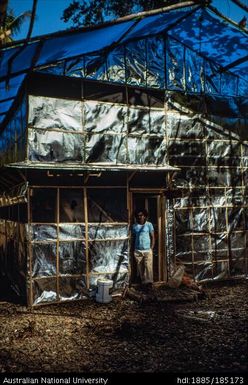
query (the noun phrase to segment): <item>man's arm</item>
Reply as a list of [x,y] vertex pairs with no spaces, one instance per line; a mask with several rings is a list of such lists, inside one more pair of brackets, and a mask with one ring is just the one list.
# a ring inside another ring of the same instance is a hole
[[132,225],[131,232],[131,243],[130,241],[131,250],[130,250],[132,254],[134,252],[135,246],[135,232],[133,227]]
[[155,238],[154,231],[151,231],[150,233],[151,245],[151,249],[153,249],[155,245]]

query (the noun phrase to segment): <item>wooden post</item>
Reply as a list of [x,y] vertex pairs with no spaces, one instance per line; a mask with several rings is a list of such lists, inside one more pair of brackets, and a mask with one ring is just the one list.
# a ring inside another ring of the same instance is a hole
[[166,229],[166,224],[165,226],[166,217],[165,198],[165,196],[161,194],[160,198],[161,216],[161,275],[160,280],[165,281],[167,281],[167,267],[166,248],[166,244],[165,240],[166,234],[165,235]]
[[[32,259],[33,261],[32,254],[32,246],[30,237],[31,227],[32,216],[31,215],[31,202],[30,197],[33,190],[29,188],[28,187],[27,202],[28,215],[27,242],[27,249],[29,265],[29,289],[27,284],[28,293],[27,291],[28,301],[28,307],[32,307],[33,305],[33,288],[32,269]],[[28,284],[28,281],[26,277],[26,281]]]
[[88,224],[88,215],[87,196],[87,189],[88,188],[84,187],[84,207],[85,225],[85,248],[86,266],[86,288],[89,289],[90,285],[89,274],[90,276],[89,265],[89,243]]
[[158,233],[158,278],[159,282],[162,278],[161,279],[162,273],[162,239],[161,241],[162,234],[162,230],[161,225],[162,227],[161,214],[161,197],[159,194],[156,199],[157,207],[157,215]]
[[56,201],[56,228],[57,232],[56,247],[56,287],[57,301],[59,301],[59,293],[60,289],[59,278],[59,255],[60,257],[59,248],[59,230],[60,212],[59,214],[60,206],[60,190],[61,189],[57,188]]
[[[128,218],[128,222],[129,230],[128,234],[129,238],[129,243],[128,247],[129,255],[128,272],[129,278],[129,283],[130,285],[133,277],[133,265],[132,246],[131,232],[132,216],[133,209],[132,200],[132,192],[130,192],[129,187],[130,178],[131,177],[127,176],[127,202]],[[133,175],[133,174],[134,173],[130,174]]]

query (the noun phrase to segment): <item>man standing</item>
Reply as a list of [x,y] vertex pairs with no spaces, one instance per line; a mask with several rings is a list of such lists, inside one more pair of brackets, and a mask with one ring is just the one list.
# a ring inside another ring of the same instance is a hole
[[153,224],[147,221],[148,214],[147,210],[143,209],[144,210],[138,210],[135,215],[136,219],[136,223],[132,227],[132,232],[134,244],[134,255],[137,265],[137,269],[139,277],[140,276],[142,284],[147,285],[152,285],[153,279],[153,250],[155,241]]

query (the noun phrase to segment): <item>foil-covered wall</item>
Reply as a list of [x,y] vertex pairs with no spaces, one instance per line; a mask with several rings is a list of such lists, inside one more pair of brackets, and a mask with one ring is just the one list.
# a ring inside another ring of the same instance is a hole
[[[31,221],[29,229],[29,240],[30,248],[28,264],[29,299],[29,303],[33,305],[50,302],[80,299],[96,289],[98,279],[103,277],[112,279],[114,283],[114,290],[120,289],[127,283],[129,258],[128,252],[129,242],[126,202],[126,189],[116,189],[114,198],[110,200],[108,189],[57,188],[33,188],[31,192]],[[89,220],[85,223],[85,212]],[[86,197],[87,207],[84,206]]]
[[29,101],[28,156],[30,161],[49,162],[74,162],[84,164],[98,163],[117,164],[147,164],[159,165],[166,164],[165,119],[163,108],[151,108],[129,107],[118,104],[90,101],[78,102],[62,99],[43,97],[29,96]]
[[176,91],[185,91],[198,94],[205,93],[211,95],[222,95],[243,96],[247,95],[247,81],[240,79],[232,73],[227,71],[223,72],[220,66],[204,58],[197,54],[196,50],[192,50],[174,37],[169,36],[163,33],[153,37],[137,39],[113,48],[107,53],[100,52],[89,55],[83,55],[75,59],[63,60],[56,65],[44,67],[36,70],[42,72],[65,76],[78,77],[97,80],[128,84],[142,87],[157,88]]
[[[84,286],[82,277],[86,273],[85,240],[84,224],[71,224],[67,223],[63,224],[37,224],[31,223],[29,234],[30,249],[29,260],[29,282],[32,287],[29,293],[29,303],[35,305],[46,302],[50,302],[77,299],[83,298],[83,290]],[[41,216],[40,222],[47,220]]]
[[[93,101],[83,101],[79,109],[78,102],[52,98],[30,96],[30,102],[32,106],[29,118],[30,133],[38,131],[49,134],[47,141],[33,140],[31,133],[29,152],[31,159],[48,161],[45,153],[54,154],[53,161],[60,160],[65,161],[68,153],[68,159],[79,160],[74,154],[79,154],[72,143],[81,146],[80,162],[91,163],[163,164],[168,163],[181,169],[176,175],[171,194],[177,196],[180,190],[183,197],[174,199],[167,207],[174,207],[174,226],[172,223],[171,210],[167,210],[167,257],[173,255],[187,266],[187,271],[198,280],[244,274],[247,268],[247,158],[247,136],[244,130],[245,115],[242,111],[242,104],[230,107],[230,99],[222,98],[222,106],[225,112],[220,115],[217,107],[211,107],[211,115],[207,115],[202,112],[203,105],[193,100],[184,105],[169,92],[166,96],[165,108],[148,108]],[[56,109],[64,111],[56,129],[51,124],[53,114],[57,116]],[[99,214],[89,198],[91,207],[90,220],[94,221]],[[74,119],[76,128],[73,134],[69,123],[65,123],[67,115],[69,120]],[[57,130],[61,130],[64,136],[64,145],[58,145],[59,136]],[[101,213],[101,222],[109,221],[104,209]],[[78,136],[79,140],[71,141],[71,135]],[[241,227],[238,225],[240,217],[244,218]],[[224,237],[225,241],[219,247],[219,240]],[[90,253],[94,256],[95,248],[90,248]],[[109,254],[97,249],[98,254]],[[112,242],[106,244],[112,250]],[[175,239],[172,247],[172,235]],[[105,249],[101,243],[101,250]]]
[[242,120],[231,119],[227,125],[228,118],[216,117],[210,120],[205,118],[203,114],[191,115],[190,111],[169,99],[169,107],[167,117],[168,149],[169,164],[180,166],[181,170],[177,173],[172,190],[176,197],[171,199],[174,207],[174,238],[175,258],[186,266],[186,271],[194,276],[196,280],[225,278],[229,276],[243,275],[247,273],[248,205],[247,174],[247,157],[248,135],[241,131]]
[[[63,61],[42,70],[51,74],[114,82],[131,86],[166,90],[164,107],[154,108],[86,100],[72,100],[29,95],[29,117],[25,101],[0,137],[0,151],[4,164],[25,160],[26,119],[28,118],[28,160],[32,162],[59,164],[71,163],[84,164],[137,164],[142,167],[168,163],[181,169],[174,177],[174,182],[168,187],[166,244],[167,248],[167,264],[170,270],[178,260],[186,265],[187,271],[197,279],[215,279],[247,273],[248,195],[247,189],[248,171],[247,101],[243,96],[247,95],[247,83],[227,71],[223,72],[219,66],[201,57],[173,37],[161,34],[153,37],[137,40],[115,47],[107,53],[100,52]],[[45,193],[43,188],[33,191],[31,198],[31,224],[28,232],[29,254],[27,269],[30,298],[32,304],[81,298],[86,288],[94,288],[99,277],[113,278],[115,289],[124,285],[128,275],[128,223],[126,213],[126,192],[111,194],[111,200],[104,190],[95,191],[87,189],[87,208],[84,207],[84,191],[79,189],[67,191],[60,188]],[[12,278],[16,282],[25,275],[23,264],[25,252],[25,228],[19,229],[18,224],[14,221],[1,221],[0,232],[1,236],[0,247],[5,256],[17,248],[15,238],[19,233],[21,262],[19,278]],[[3,265],[12,260],[3,256]],[[7,271],[13,270],[13,265],[7,265]]]

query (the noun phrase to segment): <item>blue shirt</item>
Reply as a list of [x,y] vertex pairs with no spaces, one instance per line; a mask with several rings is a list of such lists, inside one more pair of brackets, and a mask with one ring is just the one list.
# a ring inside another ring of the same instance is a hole
[[152,223],[146,221],[143,225],[136,223],[132,226],[132,233],[135,238],[135,250],[147,250],[151,249],[151,240],[150,235],[154,230]]

